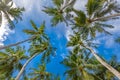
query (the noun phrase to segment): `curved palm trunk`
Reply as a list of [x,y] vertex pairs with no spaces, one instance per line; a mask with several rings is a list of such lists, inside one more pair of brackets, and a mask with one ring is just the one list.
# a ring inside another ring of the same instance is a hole
[[120,73],[110,65],[108,64],[97,55],[94,51],[94,50],[87,46],[84,46],[88,49],[89,49],[96,59],[105,67],[112,73],[119,79],[120,79]]
[[24,43],[33,39],[34,38],[30,38],[25,40],[12,44],[6,46],[0,47],[0,50],[5,49],[11,47],[16,46],[20,44]]
[[20,80],[20,78],[23,72],[30,61],[38,55],[39,54],[35,54],[30,58],[29,58],[23,66],[22,68],[15,79],[16,80]]
[[92,22],[102,20],[113,18],[119,16],[120,16],[120,13],[116,13],[118,14],[113,14],[108,16],[102,17],[100,17],[96,19],[91,20]]

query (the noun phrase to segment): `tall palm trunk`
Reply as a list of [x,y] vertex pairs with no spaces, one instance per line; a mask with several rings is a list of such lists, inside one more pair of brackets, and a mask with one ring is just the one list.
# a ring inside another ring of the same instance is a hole
[[33,37],[28,39],[27,39],[16,43],[5,46],[0,47],[0,50],[5,49],[11,47],[16,46],[20,44],[24,43],[33,39]]
[[37,53],[35,54],[30,58],[29,58],[23,66],[22,68],[15,79],[16,80],[20,80],[20,78],[23,72],[30,61],[38,55]]
[[113,18],[119,16],[120,16],[120,13],[116,13],[118,14],[113,14],[108,16],[96,18],[96,19],[91,20],[91,22],[103,20]]
[[95,53],[93,49],[87,46],[84,46],[88,49],[89,49],[96,59],[105,67],[112,73],[119,79],[120,79],[120,73],[110,65],[103,60]]

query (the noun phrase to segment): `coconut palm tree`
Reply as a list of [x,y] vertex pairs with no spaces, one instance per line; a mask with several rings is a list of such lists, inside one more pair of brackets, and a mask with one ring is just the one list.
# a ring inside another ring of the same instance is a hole
[[52,74],[46,71],[46,66],[43,62],[43,64],[38,66],[38,69],[34,68],[32,68],[33,71],[28,75],[33,76],[32,79],[35,80],[50,80],[51,75]]
[[[95,80],[94,76],[97,76],[94,74],[94,70],[95,71],[101,67],[102,65],[97,61],[95,61],[97,60],[89,55],[91,54],[84,50],[77,50],[80,52],[76,53],[75,53],[76,51],[75,50],[77,49],[74,50],[75,52],[70,52],[70,54],[62,61],[62,65],[63,63],[68,69],[65,73],[67,77],[68,80],[85,80],[83,79],[88,80]],[[100,80],[98,77],[97,80]]]
[[26,33],[31,35],[31,37],[22,41],[12,44],[6,46],[2,46],[1,45],[0,50],[5,49],[11,47],[17,46],[17,45],[33,40],[31,41],[35,41],[33,39],[37,38],[38,37],[43,34],[44,30],[45,24],[43,24],[38,28],[35,23],[31,20],[30,22],[32,26],[33,30],[27,30],[27,29],[23,31]]
[[[88,80],[112,80],[116,78],[116,76],[103,66],[96,60],[94,56],[90,55],[90,53],[84,49],[80,50],[82,49],[75,47],[70,53],[62,62],[62,64],[66,66],[68,69],[69,70],[65,71],[65,75],[66,75],[68,80],[85,80],[83,79]],[[114,56],[108,61],[107,62],[116,69],[119,70],[120,68],[120,64],[118,61],[117,63],[117,58]]]
[[[97,31],[98,32],[102,33],[104,32],[108,34],[111,34],[104,28],[113,28],[113,26],[109,24],[104,23],[112,19],[118,19],[115,17],[120,16],[120,8],[118,4],[117,6],[116,0],[88,0],[88,1],[85,7],[86,7],[86,11],[79,10],[73,9],[72,8],[72,12],[76,13],[75,14],[74,16],[73,14],[72,20],[73,18],[72,22],[73,28],[72,28],[74,32],[76,32],[80,34],[80,39],[81,37],[82,41],[81,40],[76,42],[75,41],[73,43],[73,44],[80,45],[82,44],[83,47],[87,47],[85,48],[87,49],[95,56],[98,61],[108,69],[115,75],[120,79],[120,73],[111,66],[108,64],[97,55],[92,48],[85,44],[83,43],[86,42],[87,44],[86,39],[90,38],[88,39],[92,38],[92,39],[96,38]],[[76,38],[76,36],[75,39],[72,40],[75,40]],[[52,16],[54,16],[53,14]],[[48,13],[49,15],[49,12]]]
[[[102,67],[98,69],[95,73],[97,76],[98,77],[102,79],[103,80],[114,80],[115,79],[115,75],[113,74],[108,70],[104,67]],[[107,62],[112,66],[119,71],[120,71],[120,62],[117,61],[117,57],[116,56],[112,56],[112,58],[108,61]]]
[[18,71],[22,68],[22,64],[21,61],[23,61],[29,58],[28,57],[28,56],[25,55],[25,49],[19,46],[15,48],[8,48],[4,50],[6,51],[1,51],[0,54],[0,78],[3,79],[9,79],[12,75],[14,71],[18,70]]
[[[13,7],[13,1],[11,0],[1,0],[0,3],[0,28],[2,23],[2,18],[5,17],[9,23],[11,25],[9,25],[11,30],[12,29],[15,27],[15,26],[12,19],[11,20],[11,16],[17,23],[19,18],[21,21],[22,19],[21,15],[24,10],[24,8],[21,8]],[[3,15],[4,13],[4,17]]]
[[[90,51],[91,54],[93,54],[95,58],[105,67],[116,76],[119,78],[120,76],[119,76],[120,75],[119,72],[115,68],[110,65],[108,63],[105,62],[105,60],[103,60],[103,59],[97,55],[97,53],[92,49],[91,49],[96,47],[96,43],[94,43],[91,40],[85,40],[85,39],[83,39],[80,37],[80,34],[76,32],[73,35],[70,36],[70,41],[68,42],[68,47],[73,47],[73,48],[77,48],[74,51],[78,51],[79,49],[84,49],[85,48],[86,50]],[[93,47],[91,48],[91,47]]]
[[73,7],[73,6],[76,1],[77,0],[53,0],[51,1],[55,4],[54,7],[46,7],[44,8],[46,9],[42,10],[50,16],[52,16],[52,19],[51,20],[52,26],[56,26],[59,22],[66,22],[64,23],[68,24],[67,21],[66,17],[70,17],[71,16],[67,13],[70,12]]
[[[120,6],[117,5],[115,1],[116,0],[88,0],[87,4],[86,5],[86,11],[78,10],[73,9],[73,13],[74,11],[76,15],[75,14],[73,28],[74,29],[80,30],[78,31],[82,34],[80,35],[84,37],[82,38],[87,38],[88,36],[93,38],[96,37],[96,33],[101,32],[99,33],[103,33],[103,32],[108,34],[112,34],[110,33],[105,29],[108,28],[113,28],[115,27],[111,24],[107,24],[104,22],[109,21],[112,19],[117,19],[116,16],[120,16],[120,15],[118,15],[120,11]],[[114,12],[114,15],[112,15],[112,12]],[[116,13],[118,14],[115,14]]]
[[27,29],[23,31],[25,32],[31,36],[33,39],[29,42],[31,43],[30,46],[29,50],[30,54],[30,57],[25,63],[18,74],[15,80],[19,80],[22,74],[26,67],[29,63],[32,59],[33,61],[33,57],[34,59],[37,55],[42,54],[41,61],[44,62],[45,60],[45,62],[50,60],[50,55],[54,55],[54,52],[55,50],[50,43],[49,39],[45,33],[44,34],[45,23],[44,23],[39,27],[36,26],[33,21],[31,21],[32,25],[32,28],[33,26],[34,30],[29,30]]

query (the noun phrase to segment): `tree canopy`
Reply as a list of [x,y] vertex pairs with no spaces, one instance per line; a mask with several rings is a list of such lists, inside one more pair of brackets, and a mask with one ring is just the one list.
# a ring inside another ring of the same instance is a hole
[[[120,63],[117,59],[116,55],[112,55],[112,56],[109,60],[100,55],[97,51],[100,44],[96,43],[95,40],[96,40],[98,35],[106,34],[106,36],[111,35],[112,37],[112,32],[109,31],[109,29],[114,29],[115,26],[111,23],[107,23],[108,21],[112,22],[114,20],[119,19],[120,13],[120,6],[117,1],[118,0],[87,0],[86,5],[84,5],[85,10],[78,9],[74,8],[74,7],[78,0],[52,0],[53,5],[51,6],[43,6],[43,10],[42,11],[50,16],[51,16],[50,23],[52,27],[56,27],[61,23],[68,27],[72,30],[71,34],[69,36],[70,40],[67,42],[66,47],[67,48],[71,47],[71,49],[67,51],[68,53],[66,57],[58,64],[62,64],[66,69],[66,71],[62,74],[65,78],[65,80],[115,80],[120,79]],[[29,29],[24,29],[23,31],[27,36],[28,34],[28,39],[4,46],[0,46],[0,79],[3,80],[62,80],[61,75],[52,73],[47,71],[47,64],[52,61],[52,57],[56,55],[57,53],[56,54],[57,47],[53,46],[51,39],[47,33],[46,35],[46,26],[50,27],[45,23],[48,21],[43,21],[38,27],[34,20],[30,20],[31,28]],[[25,8],[13,7],[14,2],[11,0],[1,0],[0,3],[0,27],[3,21],[3,19],[1,18],[5,17],[9,24],[9,29],[14,29],[15,25],[17,27],[14,23],[14,21],[18,22],[19,19],[22,20],[22,13],[24,9]],[[39,60],[40,59],[38,66],[34,68],[28,66],[29,63],[33,61],[36,56]],[[120,43],[120,38],[118,37],[114,39],[118,43]],[[27,43],[28,41],[28,43],[27,47],[19,44]],[[28,67],[30,71],[26,71]],[[80,5],[83,3],[79,3]]]

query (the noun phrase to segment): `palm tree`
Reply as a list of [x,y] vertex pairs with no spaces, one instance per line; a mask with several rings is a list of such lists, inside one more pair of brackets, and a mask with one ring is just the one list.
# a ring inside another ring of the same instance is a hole
[[[12,44],[6,46],[2,46],[1,45],[0,50],[5,49],[11,47],[16,46],[23,43],[30,41],[38,37],[40,36],[38,35],[41,35],[44,31],[44,26],[45,28],[44,24],[39,27],[41,28],[38,29],[34,22],[31,20],[30,22],[32,26],[32,28],[35,30],[24,30],[24,32],[28,33],[26,34],[31,34],[31,37],[22,41]],[[37,30],[37,31],[36,32],[36,30]]]
[[[95,73],[97,76],[103,80],[114,80],[115,76],[116,75],[114,75],[108,70],[104,67],[102,67],[98,69]],[[115,68],[115,69],[120,70],[120,62],[117,61],[117,57],[116,56],[112,56],[112,57],[108,62],[109,64]]]
[[42,53],[42,57],[41,58],[42,62],[45,61],[49,61],[51,53],[53,56],[54,54],[55,49],[51,46],[49,39],[45,33],[44,34],[45,23],[42,24],[39,28],[35,25],[33,21],[31,21],[32,25],[32,28],[33,26],[34,30],[29,30],[27,29],[23,31],[30,35],[32,36],[30,37],[33,37],[32,41],[29,42],[31,42],[29,50],[30,54],[30,57],[25,63],[18,74],[15,80],[19,80],[21,75],[22,75],[23,72],[30,61],[38,55]]
[[[94,80],[94,75],[95,77],[94,71],[95,71],[101,67],[102,66],[98,61],[97,62],[95,58],[91,57],[90,58],[90,53],[86,52],[88,51],[83,50],[79,51],[81,52],[75,53],[76,52],[75,50],[77,49],[74,50],[75,52],[70,52],[70,54],[62,61],[62,65],[63,63],[67,68],[68,66],[68,70],[64,73],[66,74],[68,80],[85,80],[83,79],[88,80]],[[97,80],[100,80],[98,77]]]
[[46,66],[43,62],[43,64],[38,66],[38,69],[32,68],[33,71],[28,75],[33,76],[32,79],[35,80],[50,80],[51,74],[52,73],[46,72]]
[[[83,47],[87,47],[85,48],[87,49],[95,56],[98,61],[108,69],[115,75],[120,79],[120,73],[111,66],[108,64],[97,55],[92,48],[85,44],[83,44],[86,40],[86,39],[90,38],[95,39],[96,35],[97,32],[101,32],[100,33],[104,32],[108,34],[111,34],[104,28],[108,27],[106,28],[111,28],[115,27],[109,24],[105,24],[105,22],[110,20],[112,19],[116,19],[117,16],[120,16],[120,9],[118,5],[116,5],[116,1],[114,0],[88,0],[87,4],[86,5],[86,11],[84,11],[72,9],[72,13],[73,12],[77,15],[73,15],[72,19],[74,20],[72,20],[73,30],[74,32],[78,32],[80,34],[80,38],[82,38],[82,42],[80,41],[75,42],[75,41],[74,42],[73,44],[78,43],[75,45],[81,45],[81,43]],[[112,14],[115,13],[117,14]],[[52,16],[54,16],[53,14]],[[73,39],[74,41],[75,39]],[[49,15],[49,12],[48,13]]]
[[[68,80],[85,80],[83,79],[88,80],[113,80],[115,77],[115,75],[113,74],[107,69],[103,66],[96,60],[94,56],[91,56],[89,52],[84,49],[80,50],[82,49],[75,47],[70,53],[61,63],[65,65],[68,69],[65,73],[65,76],[66,74]],[[120,70],[120,63],[116,61],[118,60],[117,59],[114,55],[109,61],[107,61],[110,65],[114,67],[115,69]]]
[[[86,11],[78,10],[73,9],[73,12],[76,14],[74,18],[73,25],[74,25],[73,28],[79,30],[79,33],[80,31],[82,37],[84,38],[88,37],[88,36],[93,38],[96,37],[96,33],[98,32],[102,33],[103,32],[108,34],[112,34],[108,32],[105,28],[114,28],[114,26],[110,24],[107,24],[104,22],[109,21],[112,19],[117,19],[116,16],[120,16],[120,6],[117,5],[115,1],[116,0],[101,0],[103,1],[99,0],[88,0],[87,4],[86,5]],[[113,10],[115,12],[113,13],[118,13],[116,14],[114,14],[112,15]]]
[[70,46],[75,48],[77,49],[73,51],[76,51],[80,49],[84,49],[85,48],[88,52],[89,50],[91,54],[93,54],[96,59],[105,67],[116,76],[119,78],[120,76],[118,75],[120,75],[118,71],[113,67],[107,63],[101,58],[97,55],[97,53],[90,47],[96,47],[96,43],[94,43],[90,40],[84,40],[81,38],[79,33],[75,32],[72,36],[71,34],[70,41],[68,43],[68,47],[70,47]]
[[[13,5],[13,1],[11,0],[1,0],[0,3],[0,27],[2,23],[2,17],[5,17],[9,23],[10,25],[10,29],[13,29],[15,26],[11,18],[10,17],[14,18],[15,21],[18,22],[18,19],[22,20],[21,15],[24,10],[24,8],[14,8]],[[4,15],[4,16],[1,15],[5,14]]]
[[60,80],[60,76],[59,75],[55,75],[51,73],[46,71],[46,65],[47,64],[43,63],[39,65],[38,65],[37,69],[35,68],[31,68],[32,71],[31,71],[28,75],[31,77],[26,79],[29,80],[27,79],[33,80]]
[[21,61],[25,60],[29,57],[25,55],[25,49],[19,46],[15,48],[8,48],[4,50],[6,51],[1,51],[0,54],[0,78],[3,79],[9,79],[12,75],[14,71],[18,70],[19,71],[21,69],[22,65]]
[[46,7],[44,8],[46,9],[42,10],[50,16],[52,16],[51,23],[52,21],[52,26],[56,26],[59,22],[66,22],[64,23],[68,24],[66,18],[66,17],[70,17],[71,16],[67,13],[70,12],[73,7],[73,6],[76,1],[77,0],[52,0],[55,5],[54,7]]

